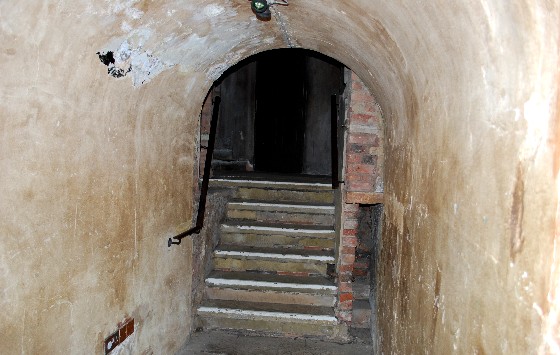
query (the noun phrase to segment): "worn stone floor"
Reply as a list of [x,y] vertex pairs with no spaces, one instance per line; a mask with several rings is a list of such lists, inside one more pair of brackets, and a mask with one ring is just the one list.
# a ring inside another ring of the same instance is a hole
[[176,355],[207,355],[211,354],[216,355],[350,355],[373,354],[371,339],[369,339],[369,330],[360,330],[351,332],[354,340],[350,343],[346,344],[341,344],[305,338],[277,338],[242,335],[238,333],[223,331],[206,331],[194,333],[189,342],[185,344],[182,348]]

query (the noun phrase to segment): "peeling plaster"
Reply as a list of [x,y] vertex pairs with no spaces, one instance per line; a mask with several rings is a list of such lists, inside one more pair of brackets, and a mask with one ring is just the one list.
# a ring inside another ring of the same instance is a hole
[[116,37],[107,44],[101,53],[109,53],[110,51],[114,53],[114,70],[109,66],[109,74],[116,77],[121,77],[127,75],[130,71],[132,77],[134,86],[138,86],[148,81],[167,68],[171,67],[172,63],[163,63],[159,58],[155,56],[151,50],[145,49],[147,43],[154,35],[152,30],[148,28],[142,28],[132,29],[131,25],[125,21],[121,26],[124,32],[128,32],[126,39]]
[[215,4],[210,4],[206,6],[205,6],[202,12],[205,16],[209,18],[214,17],[220,15],[225,12],[225,8],[219,5]]
[[[208,34],[208,27],[213,28],[221,26],[238,16],[237,9],[216,4],[208,4],[201,9],[187,3],[183,4],[181,9],[168,9],[165,13],[167,18],[173,18],[179,27],[167,33],[156,33],[152,29],[163,22],[150,20],[134,28],[133,22],[141,18],[145,21],[146,15],[133,7],[136,1],[129,1],[124,3],[118,3],[110,8],[110,13],[118,14],[124,12],[128,19],[121,23],[121,30],[125,33],[125,37],[112,39],[101,53],[112,51],[128,59],[115,63],[114,74],[118,77],[126,75],[129,69],[135,87],[148,82],[163,71],[177,65],[182,72],[205,72],[208,82],[216,81],[230,66],[255,53],[247,53],[246,49],[231,50],[244,41],[249,41],[252,47],[260,45],[272,45],[276,38],[270,35],[263,37],[259,27],[255,28],[256,21],[253,16],[247,18],[247,22],[231,22],[226,31]],[[226,53],[221,60],[216,61],[215,53]],[[182,26],[187,21],[191,27]],[[164,40],[156,40],[162,36]],[[115,49],[115,43],[120,47]],[[264,27],[272,31],[271,27]],[[185,14],[190,14],[186,19]]]
[[127,76],[129,73],[132,78],[133,86],[137,87],[149,81],[164,70],[173,66],[165,63],[147,51],[143,51],[141,47],[131,49],[128,41],[124,41],[115,52],[109,51],[105,53],[97,53],[102,63],[108,66],[108,74],[116,78]]

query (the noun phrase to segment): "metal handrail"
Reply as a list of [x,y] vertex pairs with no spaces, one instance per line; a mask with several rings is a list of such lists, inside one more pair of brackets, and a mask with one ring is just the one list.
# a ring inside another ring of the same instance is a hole
[[209,136],[206,156],[205,161],[204,171],[200,194],[199,204],[195,226],[173,237],[168,239],[168,247],[174,244],[179,245],[182,239],[190,235],[198,233],[201,231],[204,225],[204,220],[207,196],[211,169],[212,157],[214,149],[220,103],[221,99],[218,95],[214,99],[214,103]]

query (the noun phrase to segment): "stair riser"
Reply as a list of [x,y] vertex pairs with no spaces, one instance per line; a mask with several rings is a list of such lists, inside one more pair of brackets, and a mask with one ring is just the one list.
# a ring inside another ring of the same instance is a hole
[[283,336],[309,336],[344,341],[348,339],[347,331],[345,327],[341,325],[337,325],[310,323],[304,323],[292,322],[289,320],[272,320],[250,319],[238,319],[219,316],[219,317],[204,315],[199,315],[199,321],[201,326],[205,329],[221,329],[234,330],[255,333],[262,335]]
[[305,225],[330,226],[334,225],[334,216],[331,214],[319,214],[297,213],[280,212],[270,211],[240,210],[242,209],[228,209],[227,216],[228,218],[264,222],[274,222],[291,223]]
[[233,225],[225,224],[221,226],[221,234],[230,233],[250,234],[271,235],[278,235],[294,237],[305,237],[320,238],[335,239],[335,234],[330,225],[329,228],[323,228],[316,230],[303,227],[301,228],[282,228],[276,227],[272,228],[251,226]]
[[334,215],[335,207],[331,205],[321,204],[297,203],[283,203],[255,201],[236,201],[228,203],[228,208],[241,210],[262,211],[274,212],[289,213],[315,214]]
[[254,259],[240,259],[224,257],[214,257],[214,265],[215,269],[237,271],[243,271],[252,270],[270,272],[292,272],[297,273],[301,272],[313,274],[318,274],[326,276],[327,267],[326,263],[294,262],[284,262],[264,260]]
[[299,249],[303,249],[307,247],[314,247],[322,249],[335,249],[335,242],[334,238],[322,238],[298,237],[279,235],[245,234],[247,233],[225,233],[221,235],[221,243],[227,245],[242,245],[250,247],[278,247]]
[[356,282],[353,285],[353,292],[354,300],[368,300],[369,302],[370,292],[370,288],[368,284],[363,284]]
[[371,316],[371,309],[367,309],[355,308],[352,311],[352,322],[351,327],[356,328],[370,328]]
[[207,299],[214,299],[238,301],[259,302],[286,304],[299,304],[331,307],[334,306],[336,300],[334,295],[310,293],[287,292],[275,291],[253,290],[243,290],[227,288],[211,287],[206,287],[205,291]]
[[273,189],[251,188],[245,188],[241,187],[241,188],[236,189],[235,195],[236,199],[254,200],[274,202],[298,202],[314,204],[315,203],[319,204],[334,203],[334,195],[332,191],[303,191],[283,190]]
[[197,323],[207,329],[226,329],[263,335],[286,336],[309,336],[341,341],[348,340],[347,326],[336,321],[334,309],[337,295],[336,287],[326,278],[328,263],[334,263],[335,236],[334,227],[334,193],[330,185],[304,182],[262,181],[244,181],[232,179],[220,179],[212,182],[212,186],[227,188],[232,199],[228,204],[226,215],[227,221],[222,224],[220,232],[220,242],[213,255],[214,271],[206,280],[205,301],[198,311]]

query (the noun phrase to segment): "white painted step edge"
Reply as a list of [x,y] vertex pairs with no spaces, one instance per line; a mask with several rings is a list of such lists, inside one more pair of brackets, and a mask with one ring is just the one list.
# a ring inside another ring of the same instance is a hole
[[217,250],[214,252],[216,256],[223,256],[225,257],[230,256],[262,258],[273,259],[289,260],[298,261],[309,261],[330,262],[334,262],[335,260],[334,256],[318,255],[305,255],[289,254],[269,253],[259,252],[239,251]]
[[249,286],[256,287],[279,288],[283,288],[305,290],[325,290],[336,291],[337,287],[334,285],[306,284],[289,283],[275,282],[266,281],[246,280],[230,279],[218,278],[207,278],[206,283],[213,286]]
[[197,309],[199,313],[230,315],[246,318],[251,318],[255,317],[262,318],[271,318],[292,320],[304,322],[305,321],[326,322],[331,323],[334,325],[338,324],[338,320],[333,316],[308,314],[292,313],[265,311],[247,310],[227,308],[201,306]]
[[222,227],[226,228],[231,227],[236,228],[240,230],[244,230],[266,232],[279,232],[290,233],[313,234],[323,234],[334,233],[334,229],[314,229],[292,228],[273,227],[259,226],[237,225],[227,224],[223,224]]
[[334,206],[310,205],[285,204],[277,203],[252,202],[251,202],[229,202],[229,206],[234,207],[240,207],[238,206],[247,207],[255,207],[278,208],[285,209],[290,208],[312,210],[323,210],[329,212],[334,212],[335,208]]
[[211,179],[211,181],[218,182],[224,182],[240,184],[244,184],[248,183],[252,185],[261,185],[265,186],[276,185],[292,186],[305,187],[305,186],[312,187],[332,187],[332,184],[316,183],[311,183],[293,182],[271,181],[249,180],[225,179]]

